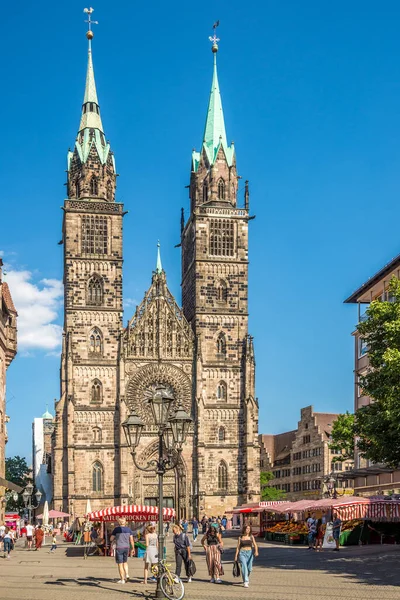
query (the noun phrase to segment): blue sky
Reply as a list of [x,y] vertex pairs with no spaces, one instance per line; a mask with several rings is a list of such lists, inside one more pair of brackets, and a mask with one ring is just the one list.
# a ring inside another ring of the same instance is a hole
[[[180,206],[187,208],[191,149],[200,147],[212,74],[212,57],[208,39],[214,19],[220,19],[219,74],[228,138],[235,141],[239,171],[251,184],[251,211],[257,218],[250,223],[250,332],[256,337],[257,389],[260,405],[260,432],[279,432],[294,428],[301,408],[312,403],[317,411],[341,412],[353,407],[353,343],[350,335],[356,321],[356,307],[343,305],[343,299],[399,251],[399,241],[391,226],[399,218],[400,172],[400,6],[395,2],[358,1],[329,3],[288,1],[166,2],[135,3],[122,0],[117,6],[98,0],[95,5],[94,65],[104,128],[114,150],[119,174],[117,199],[129,210],[124,229],[126,320],[150,283],[158,237],[170,287],[180,303],[180,252],[173,246],[179,242]],[[1,211],[0,246],[20,318],[20,349],[7,377],[7,412],[10,416],[8,454],[31,455],[30,424],[58,396],[59,343],[62,320],[62,279],[61,209],[65,193],[66,151],[73,145],[79,121],[86,69],[86,37],[82,2],[23,2],[3,6],[0,36],[3,81],[0,103],[2,159],[0,166]]]

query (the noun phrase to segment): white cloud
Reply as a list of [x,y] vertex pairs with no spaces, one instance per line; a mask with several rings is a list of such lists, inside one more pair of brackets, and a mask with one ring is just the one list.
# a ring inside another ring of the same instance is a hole
[[14,304],[18,312],[18,346],[20,350],[35,349],[42,349],[52,351],[61,346],[62,327],[56,323],[63,295],[63,286],[61,281],[56,279],[44,279],[36,283],[32,282],[32,273],[27,270],[14,270],[10,267],[5,278],[9,286]]
[[139,303],[137,299],[133,298],[125,298],[123,304],[124,308],[136,307]]

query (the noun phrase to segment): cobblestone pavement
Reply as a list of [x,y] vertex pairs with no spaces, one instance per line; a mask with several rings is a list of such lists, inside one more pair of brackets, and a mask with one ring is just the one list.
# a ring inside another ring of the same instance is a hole
[[[317,553],[302,547],[291,547],[260,543],[260,557],[256,559],[249,589],[244,589],[239,581],[232,576],[232,561],[234,552],[235,540],[229,537],[225,542],[226,550],[224,554],[225,573],[223,585],[209,584],[202,549],[198,540],[194,546],[193,554],[197,567],[196,579],[185,587],[187,600],[204,600],[208,598],[266,600],[307,600],[315,598],[350,600],[357,598],[364,600],[400,600],[400,546],[385,546],[353,547],[342,549],[339,553],[328,551]],[[125,585],[117,585],[117,570],[113,558],[96,557],[82,558],[82,548],[60,543],[55,554],[48,554],[48,547],[36,553],[19,547],[13,552],[11,560],[2,559],[0,553],[0,600],[98,600],[113,600],[129,598],[147,600],[154,597],[155,584],[145,586],[141,583],[143,572],[143,559],[129,559],[131,582]]]

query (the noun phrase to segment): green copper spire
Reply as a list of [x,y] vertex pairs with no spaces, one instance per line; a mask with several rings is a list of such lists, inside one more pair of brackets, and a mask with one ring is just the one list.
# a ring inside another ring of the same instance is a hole
[[94,74],[91,45],[91,38],[88,39],[88,57],[86,81],[83,104],[82,107],[82,114],[79,129],[80,131],[86,128],[94,128],[104,133],[101,119]]
[[[202,147],[206,154],[210,165],[214,164],[220,148],[222,147],[229,167],[232,165],[234,153],[234,145],[228,146],[224,118],[222,104],[222,100],[219,85],[217,69],[217,58],[218,46],[217,42],[220,41],[216,36],[216,28],[220,22],[214,25],[214,36],[209,38],[213,43],[212,50],[214,57],[213,75],[209,101],[205,127]],[[197,171],[201,153],[193,151],[193,170]]]
[[157,274],[161,274],[163,270],[162,265],[160,251],[160,243],[158,240],[157,247],[157,255],[156,272]]

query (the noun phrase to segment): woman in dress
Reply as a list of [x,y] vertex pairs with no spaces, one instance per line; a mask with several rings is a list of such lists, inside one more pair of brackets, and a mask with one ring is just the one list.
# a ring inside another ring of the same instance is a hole
[[242,530],[242,535],[239,537],[235,555],[235,561],[239,560],[240,563],[244,587],[249,587],[249,579],[252,568],[254,556],[258,557],[258,546],[252,533],[250,525],[246,524]]
[[211,583],[216,583],[218,584],[222,582],[221,577],[224,573],[221,561],[221,552],[223,548],[223,544],[219,528],[218,523],[212,523],[203,537],[201,543],[206,552],[206,560]]
[[325,528],[322,522],[322,519],[318,519],[317,524],[317,530],[316,539],[315,550],[317,551],[321,550],[322,552],[322,547],[324,538]]
[[38,550],[42,547],[43,540],[44,536],[44,531],[42,527],[40,526],[38,526],[35,531],[35,549]]
[[[149,525],[146,530],[145,538],[146,550],[144,557],[144,579],[143,583],[147,585],[148,572],[149,568],[158,563],[158,537],[155,531],[155,525]],[[150,580],[155,581],[154,575]]]

